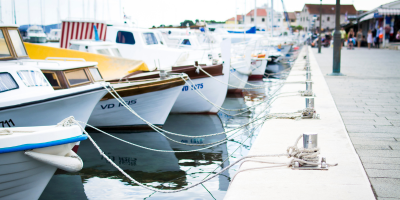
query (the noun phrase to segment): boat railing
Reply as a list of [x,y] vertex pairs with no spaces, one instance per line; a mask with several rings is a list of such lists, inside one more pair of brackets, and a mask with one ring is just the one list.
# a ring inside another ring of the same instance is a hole
[[86,60],[82,58],[75,58],[59,57],[48,57],[44,59],[47,60],[56,60],[71,61],[81,61],[86,62]]
[[36,63],[38,66],[40,62],[43,63],[54,63],[58,65],[59,67],[60,65],[60,63],[56,62],[48,61],[42,60],[44,61],[36,60],[25,60],[21,61],[23,60],[20,60],[16,61],[11,61],[11,63],[16,63],[22,65],[23,65],[24,62],[29,62]]

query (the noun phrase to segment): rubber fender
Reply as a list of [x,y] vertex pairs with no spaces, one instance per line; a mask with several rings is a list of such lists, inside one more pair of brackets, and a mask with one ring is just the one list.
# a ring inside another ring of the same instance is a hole
[[74,152],[71,149],[70,151],[67,155],[63,156],[54,155],[48,154],[44,154],[31,151],[26,151],[25,154],[26,155],[34,159],[47,164],[50,165],[54,166],[60,169],[64,170],[68,172],[76,172],[80,171],[83,167],[83,162],[79,156]]

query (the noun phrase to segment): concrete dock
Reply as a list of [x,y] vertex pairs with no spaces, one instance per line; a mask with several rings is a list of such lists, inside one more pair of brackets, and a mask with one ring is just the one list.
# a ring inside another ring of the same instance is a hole
[[[389,200],[400,199],[400,83],[400,51],[377,49],[373,49],[369,50],[365,48],[350,50],[343,48],[342,53],[341,71],[347,76],[341,77],[324,76],[340,113],[348,133],[366,171],[375,194],[378,200]],[[321,70],[324,75],[332,71],[332,48],[323,48],[321,54],[317,54],[317,49],[313,49],[313,51]]]
[[[305,132],[318,132],[318,145],[321,149],[321,156],[326,157],[328,163],[338,163],[338,166],[332,167],[327,171],[307,170],[293,170],[287,167],[261,169],[246,171],[238,174],[231,184],[225,197],[226,200],[241,199],[361,199],[366,200],[375,199],[369,180],[358,155],[353,146],[331,93],[324,77],[325,72],[321,73],[319,64],[310,49],[310,60],[312,73],[313,89],[317,96],[315,100],[315,109],[322,119],[304,119],[300,120],[284,119],[275,119],[266,121],[251,150],[250,155],[286,153],[287,147],[293,145],[298,136]],[[271,113],[294,112],[305,108],[305,98],[298,95],[279,98],[272,105]],[[304,47],[286,82],[305,81],[305,61],[302,57],[305,53]],[[285,84],[280,92],[297,92],[305,89],[305,84]],[[247,162],[242,165],[240,169],[244,169],[267,166],[263,163]],[[261,158],[256,160],[288,162],[288,158]],[[327,65],[331,65],[332,61],[326,60]],[[299,146],[303,146],[300,141]],[[332,53],[328,54],[332,57]]]

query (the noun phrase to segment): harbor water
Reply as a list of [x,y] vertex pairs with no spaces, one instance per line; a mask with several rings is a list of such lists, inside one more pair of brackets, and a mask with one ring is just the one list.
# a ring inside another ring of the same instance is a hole
[[[172,140],[168,139],[155,131],[131,132],[116,130],[107,130],[107,132],[122,139],[148,148],[169,151],[189,151],[205,147],[203,146],[191,146],[179,144],[171,140],[194,145],[212,143],[228,137],[228,141],[212,148],[205,150],[181,153],[157,152],[130,145],[93,130],[89,132],[91,136],[107,155],[112,160],[133,178],[146,185],[154,188],[176,190],[197,183],[219,171],[242,157],[247,155],[261,128],[262,123],[253,123],[245,128],[225,134],[209,137],[191,138],[168,135]],[[217,177],[194,188],[182,192],[169,194],[153,192],[132,183],[101,156],[97,150],[89,140],[81,141],[78,153],[84,163],[83,169],[76,173],[68,173],[58,170],[49,183],[40,198],[41,200],[58,199],[222,199],[226,193],[231,179],[240,166],[234,166]],[[266,104],[256,107],[245,113],[238,116],[231,116],[235,111],[225,113],[221,112],[216,115],[170,114],[163,128],[169,131],[194,136],[228,131],[247,123],[258,116],[266,115],[269,109]],[[222,107],[232,109],[237,109],[256,104],[278,92],[280,86],[279,82],[283,81],[287,72],[283,72],[263,81],[251,81],[250,83],[257,85],[265,84],[270,86],[263,89],[245,90],[241,96],[228,95]],[[274,73],[290,68],[290,63],[268,64],[268,71]],[[296,55],[292,55],[287,59],[293,59]]]

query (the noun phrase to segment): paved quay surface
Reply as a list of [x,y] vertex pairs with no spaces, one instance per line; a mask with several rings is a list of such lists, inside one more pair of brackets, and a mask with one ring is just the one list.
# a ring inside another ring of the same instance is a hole
[[332,71],[333,48],[322,48],[322,53],[318,54],[315,47],[313,53],[325,78],[352,142],[359,156],[366,171],[374,191],[374,193],[378,200],[389,200],[400,199],[400,83],[400,51],[379,49],[362,49],[348,50],[343,48],[341,52],[341,72],[347,76],[339,77],[325,76]]
[[[248,155],[273,154],[286,153],[287,147],[293,145],[298,136],[305,132],[318,132],[318,145],[322,151],[320,157],[325,156],[328,163],[338,163],[338,166],[330,167],[328,171],[304,170],[293,170],[287,167],[266,168],[246,171],[238,174],[231,183],[225,199],[229,200],[258,199],[296,199],[300,200],[339,199],[354,200],[352,199],[374,200],[375,197],[366,173],[358,156],[352,144],[328,87],[316,61],[314,55],[310,54],[310,59],[314,92],[316,93],[315,104],[316,111],[321,115],[321,119],[304,119],[300,120],[286,119],[274,119],[266,122],[251,149]],[[295,112],[305,108],[305,98],[298,95],[298,90],[305,90],[305,84],[294,84],[287,83],[281,88],[282,96],[272,104],[271,113],[282,113]],[[304,47],[288,77],[287,82],[305,81],[305,74],[304,67],[306,61],[302,58],[305,52]],[[245,162],[239,170],[265,166],[268,164],[253,162]],[[258,160],[280,162],[288,162],[289,158],[281,157],[279,158],[254,158],[250,160]],[[291,92],[297,96],[289,96],[287,92]],[[302,140],[297,146],[302,147]]]

